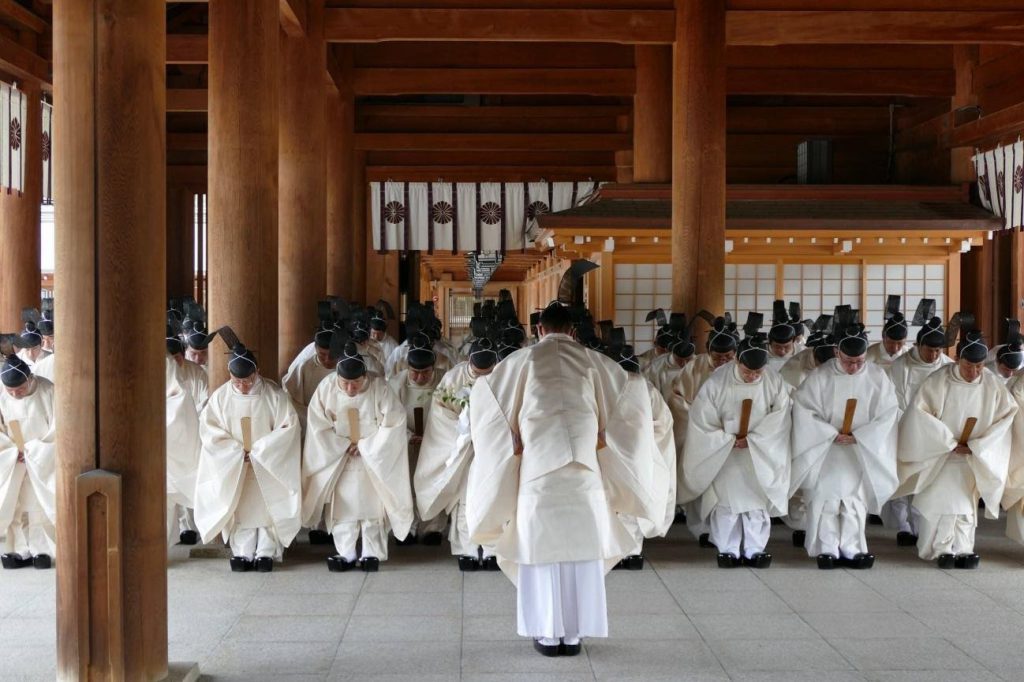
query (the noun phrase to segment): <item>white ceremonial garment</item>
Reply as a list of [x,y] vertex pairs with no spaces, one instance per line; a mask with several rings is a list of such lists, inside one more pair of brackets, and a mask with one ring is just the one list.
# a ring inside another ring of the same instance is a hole
[[[881,368],[867,362],[855,375],[848,375],[834,358],[809,375],[793,395],[792,441],[793,459],[790,493],[803,490],[807,508],[806,548],[809,555],[830,554],[838,558],[853,558],[857,553],[867,553],[865,530],[867,513],[879,513],[882,504],[888,500],[897,487],[896,454],[898,408],[892,385]],[[851,445],[841,445],[834,442],[843,424],[847,401],[850,397],[858,400],[851,430],[857,442]]]
[[36,364],[48,356],[53,354],[49,351],[44,350],[40,347],[30,349],[24,348],[17,351],[16,355],[26,363],[29,367],[34,369]]
[[209,375],[203,366],[191,361],[184,359],[179,368],[178,375],[183,388],[189,393],[198,411],[202,411],[208,400]]
[[334,370],[324,367],[320,362],[318,356],[315,354],[296,365],[291,366],[282,379],[282,388],[288,393],[291,398],[293,406],[298,414],[303,434],[305,434],[308,405],[321,381],[328,376],[334,374]]
[[659,353],[657,346],[654,346],[638,356],[637,357],[640,367],[641,373],[646,374],[652,363],[657,359],[666,355],[671,354],[671,350]]
[[777,356],[769,350],[768,357],[767,367],[778,374],[790,359],[791,360],[797,354],[795,348],[782,356]]
[[[303,464],[303,520],[312,528],[323,518],[328,529],[335,529],[335,544],[339,554],[350,560],[354,556],[356,536],[363,535],[363,557],[374,556],[382,561],[387,559],[387,533],[390,528],[399,540],[407,536],[413,521],[413,505],[409,472],[405,408],[382,378],[367,374],[364,387],[355,397],[349,397],[341,387],[339,379],[322,381],[309,405]],[[350,410],[358,411],[359,434],[352,434],[349,418]],[[357,456],[349,456],[348,451],[354,435],[359,435]],[[367,544],[371,544],[374,554],[369,553]]]
[[814,348],[807,348],[795,354],[782,366],[779,374],[790,387],[794,389],[798,388],[803,382],[807,375],[814,371],[818,365],[814,355]]
[[[56,487],[54,385],[44,378],[33,377],[34,387],[24,398],[16,399],[0,388],[0,532],[4,533],[6,541],[5,553],[15,553],[26,559],[38,554],[55,555]],[[24,462],[18,462],[18,447],[13,438],[12,421],[19,424],[23,441]]]
[[[389,386],[406,410],[407,435],[409,439],[409,470],[412,475],[416,470],[422,446],[411,441],[415,435],[415,416],[417,408],[422,411],[421,426],[424,432],[417,435],[423,438],[433,402],[433,395],[444,374],[435,368],[430,381],[424,386],[417,385],[410,379],[408,367],[390,379]],[[411,531],[413,535],[438,532],[442,533],[447,525],[447,515],[439,513],[424,520],[414,505],[414,523]]]
[[985,363],[985,368],[995,376],[999,381],[1005,385],[1007,385],[1019,374],[1016,372],[1011,372],[1010,376],[1005,376],[1000,372],[998,362],[996,359]]
[[[655,358],[643,374],[658,391],[666,402],[671,403],[673,384],[685,367],[678,363],[682,362],[671,352]],[[686,366],[693,364],[698,358],[694,358]]]
[[201,445],[199,433],[199,413],[191,395],[182,385],[180,369],[174,359],[168,356],[166,360],[166,463],[168,512],[167,517],[168,544],[175,544],[179,532],[193,529],[189,510],[194,510],[196,483]]
[[56,370],[55,365],[55,354],[51,352],[43,358],[38,361],[32,369],[35,376],[44,378],[48,380],[52,383],[54,379]]
[[677,373],[672,383],[667,400],[673,416],[673,428],[677,454],[676,469],[676,503],[683,506],[686,512],[686,524],[688,529],[695,538],[709,532],[705,516],[700,514],[699,507],[696,501],[700,494],[688,489],[683,472],[685,456],[685,448],[690,408],[704,382],[716,371],[709,353],[699,355]]
[[912,347],[910,343],[905,343],[898,352],[894,355],[889,354],[885,348],[883,342],[877,342],[869,346],[866,355],[867,361],[875,364],[884,369],[888,368],[898,359],[910,351]]
[[384,364],[391,354],[399,345],[396,339],[388,333],[385,333],[382,339],[378,340],[374,340],[380,348],[380,353],[383,360],[381,364]]
[[1014,416],[1011,428],[1011,447],[1007,480],[1001,505],[1007,514],[1006,535],[1020,543],[1024,543],[1024,374],[1014,378],[1007,386],[1011,399],[1018,405],[1018,411]]
[[571,644],[584,637],[608,637],[606,592],[604,579],[605,567],[599,559],[586,561],[520,566],[517,594],[517,631],[520,636],[553,640],[564,639]]
[[302,348],[302,349],[293,360],[285,373],[285,375],[292,373],[298,369],[301,364],[302,364],[310,358],[316,356],[316,347],[315,342],[311,342]]
[[[300,528],[301,494],[301,442],[299,421],[288,394],[271,381],[260,376],[248,395],[241,394],[229,382],[214,391],[200,417],[200,436],[202,444],[195,497],[195,522],[204,542],[209,542],[220,533],[230,540],[235,531],[247,529],[264,529],[274,536],[274,558],[280,559]],[[241,420],[246,417],[251,419],[252,450],[249,454],[250,462],[245,463]]]
[[577,343],[566,334],[548,334],[537,345],[516,353],[497,365],[490,375],[476,380],[470,398],[471,425],[475,454],[468,478],[467,512],[470,534],[479,545],[494,544],[501,568],[515,584],[519,565],[603,560],[609,569],[625,556],[633,540],[617,514],[630,514],[657,524],[666,512],[652,494],[655,457],[660,457],[654,438],[649,391],[642,377],[626,373],[614,361]]
[[645,380],[650,398],[655,442],[661,457],[655,457],[652,494],[656,504],[659,500],[665,514],[658,520],[639,519],[627,514],[620,514],[620,519],[633,535],[635,542],[628,555],[641,555],[644,538],[665,537],[674,521],[676,505],[676,459],[677,455],[671,411],[659,392],[649,381]]
[[372,358],[374,367],[372,370],[368,364],[367,371],[377,371],[379,369],[383,369],[386,358],[383,354],[383,350],[380,344],[369,337],[365,342],[356,345],[359,353],[365,359]]
[[[389,380],[404,370],[408,368],[407,357],[410,347],[407,339],[396,347],[384,364],[384,372],[383,376]],[[444,345],[439,341],[434,344],[433,349],[435,353],[435,371],[443,375],[459,362],[453,359],[454,351]]]
[[[914,494],[914,507],[921,513],[922,531],[917,545],[921,559],[935,559],[941,554],[973,553],[978,499],[986,502],[986,517],[997,518],[1007,479],[1011,441],[1010,428],[1018,408],[1000,381],[990,373],[983,371],[977,380],[968,383],[961,377],[958,364],[951,364],[933,373],[920,384],[901,422],[899,432],[899,465],[900,487],[897,495]],[[953,452],[969,417],[977,418],[977,422],[967,443],[973,453],[964,457]]]

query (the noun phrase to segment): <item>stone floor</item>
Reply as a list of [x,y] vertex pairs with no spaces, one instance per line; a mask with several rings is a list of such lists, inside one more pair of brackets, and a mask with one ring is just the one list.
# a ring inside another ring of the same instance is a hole
[[[648,547],[649,567],[641,572],[609,574],[608,586],[611,638],[586,642],[585,653],[577,658],[543,659],[516,632],[513,586],[499,573],[460,574],[444,548],[396,548],[379,574],[328,574],[322,559],[328,549],[298,544],[273,574],[232,575],[224,559],[187,559],[184,548],[172,548],[169,575],[169,632],[171,661],[199,661],[204,680],[495,680],[749,680],[786,682],[804,680],[983,681],[1024,680],[1024,549],[1001,537],[1002,523],[984,522],[978,548],[984,559],[978,571],[942,571],[917,559],[912,549],[897,548],[887,531],[871,528],[872,548],[879,558],[874,570],[821,572],[801,551],[791,547],[785,527],[773,528],[774,566],[766,571],[715,569],[713,550],[698,548],[681,527]],[[0,680],[54,679],[54,571],[0,571]]]

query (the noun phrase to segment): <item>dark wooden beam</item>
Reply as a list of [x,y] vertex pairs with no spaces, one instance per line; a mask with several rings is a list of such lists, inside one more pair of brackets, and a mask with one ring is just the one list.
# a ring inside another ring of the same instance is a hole
[[307,25],[307,0],[280,0],[280,17],[281,25],[286,34],[292,37],[300,37],[306,35]]
[[970,147],[993,142],[1009,136],[1019,135],[1024,128],[1024,101],[1017,104],[984,116],[977,120],[953,127],[949,133],[948,146],[953,147]]
[[325,38],[330,42],[437,41],[560,42],[669,43],[674,41],[674,13],[670,10],[516,9],[394,9],[330,8],[325,11]]
[[46,34],[50,31],[50,27],[49,23],[22,5],[12,0],[0,0],[0,17],[11,21],[37,34]]
[[445,94],[465,93],[474,94],[557,94],[611,96],[631,96],[635,88],[635,75],[632,69],[423,69],[416,68],[396,69],[375,69],[359,68],[354,70],[353,87],[356,95],[378,95]]
[[167,63],[182,64],[204,64],[208,62],[208,36],[204,34],[169,34],[166,38]]
[[610,181],[615,179],[615,168],[611,166],[461,166],[437,165],[439,166],[371,166],[367,168],[367,178],[369,182],[380,181],[429,182],[439,181],[452,182],[528,182],[545,180],[550,182],[589,179],[601,181]]
[[732,94],[847,95],[881,95],[927,97],[951,97],[955,88],[955,73],[950,69],[918,70],[886,69],[819,69],[729,68],[727,78],[727,92]]
[[49,62],[34,52],[20,45],[15,41],[0,35],[0,69],[19,79],[29,79],[42,85],[44,90],[51,90]]
[[543,43],[515,42],[404,42],[368,43],[354,45],[355,67],[406,68],[413,64],[419,68],[461,68],[469,66],[476,68],[625,68],[634,66],[633,46],[604,43],[567,43],[547,42]]
[[727,40],[730,45],[840,44],[1024,44],[1024,12],[1018,11],[733,11],[727,15]]
[[388,133],[360,133],[356,135],[356,149],[379,151],[417,151],[438,152],[466,150],[492,152],[524,151],[611,151],[631,148],[631,135],[618,133],[544,134],[476,134],[443,133],[400,134]]
[[413,118],[432,117],[484,119],[489,118],[567,118],[571,119],[616,117],[629,114],[631,109],[628,105],[534,106],[482,106],[478,107],[455,105],[390,105],[364,104],[357,107],[357,116],[370,117],[408,117]]
[[206,89],[168,88],[166,98],[166,108],[167,112],[205,112],[208,108],[208,93]]

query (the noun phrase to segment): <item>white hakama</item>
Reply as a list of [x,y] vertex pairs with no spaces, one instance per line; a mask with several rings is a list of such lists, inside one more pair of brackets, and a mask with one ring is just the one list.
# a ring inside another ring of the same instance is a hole
[[519,581],[517,595],[518,635],[545,640],[543,644],[558,644],[558,639],[564,639],[566,644],[574,644],[583,637],[608,637],[608,629],[604,563],[598,560],[545,564],[523,564],[519,566]]

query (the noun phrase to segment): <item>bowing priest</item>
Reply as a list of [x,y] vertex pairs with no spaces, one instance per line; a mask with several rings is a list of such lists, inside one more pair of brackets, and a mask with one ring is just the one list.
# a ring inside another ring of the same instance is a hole
[[230,565],[233,572],[271,572],[275,560],[280,560],[300,528],[301,486],[301,441],[299,420],[288,394],[273,382],[260,376],[255,354],[241,344],[229,328],[223,327],[218,332],[231,349],[228,364],[230,380],[214,391],[200,417],[201,450],[195,497],[195,521],[203,541],[208,543],[219,534],[226,538],[232,553]]
[[[582,346],[573,339],[573,317],[567,305],[572,293],[572,282],[559,288],[561,303],[553,303],[542,312],[539,327],[541,342],[508,356],[490,375],[476,380],[470,398],[470,421],[475,453],[467,489],[467,520],[473,543],[494,546],[500,567],[517,586],[518,633],[534,639],[534,647],[544,656],[578,655],[583,637],[607,637],[607,613],[604,573],[628,554],[635,541],[619,515],[628,514],[657,523],[665,512],[652,495],[654,458],[659,456],[654,441],[649,392],[637,376],[634,380],[610,358]],[[582,269],[571,266],[568,274]]]
[[690,407],[683,467],[686,488],[699,496],[696,511],[709,528],[710,540],[718,549],[718,567],[732,568],[742,565],[763,569],[770,566],[773,557],[765,551],[769,537],[772,517],[785,515],[788,508],[791,456],[790,450],[791,412],[790,390],[779,374],[769,369],[769,343],[762,333],[743,338],[738,348],[736,359],[711,375],[704,383]]
[[767,367],[776,372],[780,371],[787,361],[791,359],[796,353],[795,345],[797,336],[797,329],[790,321],[790,316],[784,300],[775,300],[773,306],[773,315],[772,324],[768,333],[768,346],[769,354]]
[[674,521],[676,513],[676,452],[671,411],[658,390],[641,373],[639,359],[634,355],[631,346],[610,349],[609,355],[626,371],[643,379],[650,397],[655,443],[660,457],[655,457],[652,495],[664,511],[660,519],[651,520],[639,519],[629,514],[620,514],[619,518],[632,534],[636,542],[630,551],[614,568],[626,570],[642,570],[644,565],[643,542],[645,538],[664,537]]
[[315,353],[302,358],[298,363],[293,363],[282,379],[282,386],[289,395],[299,418],[303,434],[305,433],[308,405],[321,381],[334,372],[338,359],[332,356],[331,349],[334,330],[321,328],[314,335],[314,343]]
[[708,525],[700,514],[697,502],[700,492],[688,489],[684,474],[685,445],[688,428],[689,410],[704,382],[719,368],[734,360],[738,341],[736,326],[728,317],[713,318],[713,324],[706,343],[706,352],[698,356],[679,373],[673,382],[671,392],[667,399],[673,418],[675,440],[677,455],[677,504],[682,505],[685,511],[687,527],[693,536],[698,539],[702,547],[710,547]]
[[[410,473],[416,471],[426,425],[433,402],[435,391],[444,374],[435,370],[436,355],[428,344],[423,347],[415,346],[411,348],[406,358],[407,367],[389,380],[389,386],[405,409]],[[425,545],[437,546],[441,544],[448,517],[443,512],[424,519],[416,512],[413,525],[407,537],[398,541],[400,545],[413,544],[420,540]]]
[[832,320],[832,315],[820,315],[811,327],[811,333],[807,338],[803,349],[799,351],[784,364],[779,373],[789,386],[794,389],[799,387],[808,374],[822,364],[834,358],[834,338],[827,332]]
[[802,490],[807,506],[805,547],[810,557],[816,557],[819,569],[833,569],[836,565],[865,570],[873,566],[876,557],[869,553],[866,538],[867,514],[876,513],[896,489],[897,400],[891,384],[882,369],[866,361],[867,334],[848,305],[836,310],[834,332],[837,341],[836,358],[810,373],[793,395],[793,455],[791,493]]
[[34,376],[26,361],[12,353],[14,348],[4,348],[6,359],[0,371],[0,381],[3,387],[0,397],[0,526],[5,538],[4,552],[0,558],[4,569],[15,569],[32,566],[38,569],[50,569],[55,550],[56,485],[54,387],[47,379]]
[[[940,318],[934,316],[934,302],[925,299],[918,308],[920,315],[915,315],[915,321],[919,323],[921,317],[926,318],[916,338],[915,346],[892,363],[887,371],[894,387],[901,416],[907,410],[919,385],[933,372],[953,362],[945,353],[945,349],[955,341],[955,330],[949,339]],[[908,495],[895,495],[883,508],[881,516],[886,526],[897,530],[897,545],[902,546],[914,546],[918,543],[919,515],[912,503],[912,497]]]
[[53,319],[45,317],[38,322],[38,330],[42,338],[41,347],[47,354],[36,362],[32,368],[34,376],[45,378],[52,382],[54,381],[55,373],[55,342],[54,335],[55,331]]
[[1011,426],[1018,407],[1001,381],[984,367],[988,350],[982,335],[965,323],[957,349],[957,361],[930,374],[916,390],[902,419],[899,434],[899,458],[900,494],[912,494],[914,506],[920,515],[920,536],[917,544],[919,556],[925,560],[935,560],[940,568],[975,569],[981,559],[974,550],[978,502],[984,499],[986,516],[997,519],[1007,481],[1011,443]]
[[388,333],[388,321],[395,318],[393,310],[389,303],[382,299],[372,308],[370,320],[370,339],[380,347],[382,357],[386,360],[399,344],[395,338]]
[[166,346],[168,354],[177,367],[177,377],[182,386],[189,394],[197,410],[202,411],[208,399],[209,377],[205,369],[196,363],[186,359],[186,348],[180,337],[169,328],[167,333]]
[[867,360],[887,370],[900,356],[911,350],[906,341],[908,334],[908,325],[905,317],[900,310],[901,300],[900,296],[889,295],[888,299],[884,319],[881,341],[870,346],[867,352]]
[[694,359],[696,347],[692,339],[692,325],[687,324],[686,314],[673,313],[669,319],[667,332],[670,336],[664,339],[664,331],[658,333],[662,343],[668,344],[669,351],[653,358],[646,368],[642,370],[645,376],[661,394],[666,403],[670,400],[673,382],[682,370]]
[[31,321],[27,321],[20,337],[17,354],[30,368],[34,368],[34,365],[51,353],[42,347],[42,336],[38,330],[36,324]]
[[406,431],[406,410],[382,377],[368,371],[366,361],[353,342],[347,342],[340,356],[335,375],[320,383],[309,405],[302,474],[304,498],[302,515],[307,525],[314,526],[323,518],[334,539],[336,554],[327,558],[328,571],[345,572],[357,567],[366,572],[378,572],[380,563],[388,558],[388,530],[401,540],[407,536],[413,521],[413,505],[408,464],[408,439]]
[[[181,368],[169,355],[166,360],[166,452],[168,545],[177,541],[184,545],[195,545],[198,540],[198,533],[194,520],[196,480],[201,446],[199,434],[199,411],[190,393],[185,387],[181,378]],[[168,346],[174,341],[180,344],[178,337],[168,337]]]
[[675,340],[675,336],[663,309],[659,308],[649,312],[646,317],[647,322],[656,321],[658,326],[652,347],[637,357],[642,372],[645,372],[654,360],[669,353]]
[[201,367],[203,370],[208,372],[208,346],[214,335],[207,334],[205,324],[201,322],[195,322],[191,330],[187,334],[186,340],[187,346],[185,353],[185,359]]
[[471,344],[467,360],[445,373],[433,394],[413,480],[418,516],[430,518],[446,514],[450,515],[449,538],[452,554],[457,557],[460,571],[499,570],[493,547],[476,545],[470,538],[466,513],[466,493],[468,474],[474,455],[469,419],[469,399],[472,388],[478,378],[489,375],[498,363],[498,354],[491,339],[482,336]]
[[986,368],[1000,380],[1004,385],[1008,385],[1012,379],[1021,374],[1021,370],[1024,369],[1024,344],[1019,338],[1000,346],[996,351],[994,360],[986,363]]

